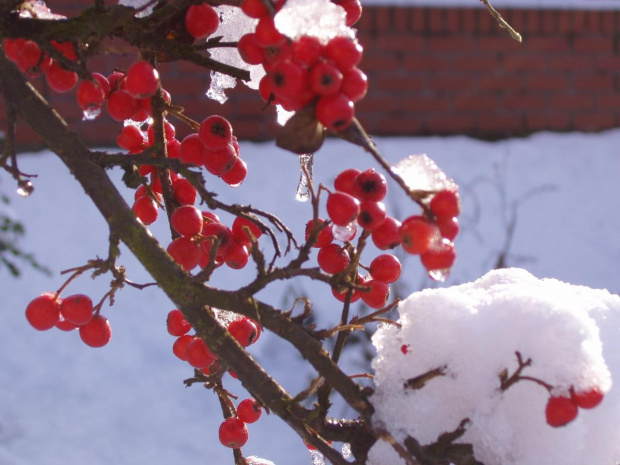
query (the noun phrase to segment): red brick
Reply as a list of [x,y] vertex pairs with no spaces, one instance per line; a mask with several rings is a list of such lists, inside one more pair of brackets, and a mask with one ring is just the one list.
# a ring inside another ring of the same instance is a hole
[[557,28],[557,11],[553,10],[543,10],[541,13],[541,21],[542,31],[545,33],[552,33],[556,32]]
[[375,9],[374,15],[375,23],[375,29],[377,32],[378,37],[383,33],[391,31],[392,28],[390,15],[391,11],[390,8],[380,7]]
[[522,110],[543,109],[548,107],[548,99],[543,95],[521,94],[515,94],[507,94],[503,100],[505,109]]
[[614,42],[612,36],[590,36],[588,37],[575,37],[573,44],[573,49],[577,52],[613,52],[614,48]]
[[594,58],[594,69],[598,71],[613,71],[615,72],[620,71],[620,55],[596,55]]
[[602,12],[592,10],[588,12],[587,17],[587,27],[589,32],[600,32],[601,28],[601,18]]
[[573,77],[573,85],[576,90],[600,90],[607,89],[612,90],[614,87],[614,80],[612,76],[607,74],[605,75],[577,76]]
[[612,33],[616,31],[616,18],[617,12],[613,11],[605,11],[601,19],[601,31],[607,33]]
[[564,74],[539,74],[537,75],[528,75],[526,78],[526,88],[532,90],[546,90],[550,91],[555,90],[564,90],[568,89],[569,85],[568,77]]
[[541,31],[541,19],[539,10],[534,9],[526,11],[526,25],[524,31],[531,33],[537,33]]
[[586,27],[586,11],[577,10],[573,12],[573,29],[572,27],[574,33],[579,33],[586,32],[587,28]]
[[363,8],[363,13],[360,18],[358,22],[356,23],[355,27],[358,31],[358,38],[360,35],[368,34],[372,33],[373,29],[373,9],[365,6]]
[[558,12],[556,12],[558,21],[557,28],[558,32],[565,34],[572,31],[572,12],[568,10],[561,10]]
[[535,54],[524,52],[514,52],[516,53],[507,54],[503,60],[505,70],[521,71],[540,70],[545,68],[547,63],[547,58],[542,54]]
[[425,37],[421,35],[412,36],[411,34],[401,33],[385,33],[376,38],[371,47],[376,47],[379,49],[383,49],[389,52],[398,51],[419,52],[425,50]]
[[481,8],[478,13],[478,30],[481,32],[489,32],[500,29],[500,28],[496,21],[486,9],[482,10]]
[[616,109],[620,108],[620,93],[616,92],[608,92],[608,93],[596,95],[595,98],[595,108],[600,109],[605,109],[609,108]]
[[393,93],[405,93],[418,91],[424,89],[426,85],[426,79],[419,76],[397,76],[391,73],[384,75],[380,75],[372,81],[372,87]]
[[556,52],[561,52],[569,50],[569,43],[567,37],[542,37],[530,37],[525,43],[526,49],[533,51]]
[[363,99],[356,103],[356,108],[363,112],[365,111],[376,112],[383,115],[384,114],[401,110],[402,104],[402,98],[393,96],[388,96],[381,94],[373,93],[368,95]]
[[589,71],[591,68],[592,62],[592,58],[591,54],[568,54],[564,55],[552,55],[549,61],[549,69],[555,71],[568,71],[573,70],[580,71],[578,70]]
[[381,118],[375,123],[374,132],[387,135],[412,135],[421,134],[423,127],[423,120],[420,118],[413,117],[409,115],[405,117],[390,117],[390,116]]
[[474,38],[470,36],[456,35],[454,36],[449,36],[445,37],[439,36],[432,36],[428,38],[428,48],[430,51],[443,52],[452,52],[475,51],[475,45]]
[[479,89],[482,91],[494,91],[513,92],[522,90],[524,88],[523,83],[523,78],[519,76],[513,75],[508,76],[506,75],[489,75],[487,74],[478,80]]
[[459,54],[453,61],[453,67],[457,72],[464,71],[476,71],[480,72],[487,71],[492,71],[500,68],[500,64],[497,58],[493,56],[476,54],[468,56],[470,54]]
[[444,71],[450,69],[451,65],[451,61],[448,58],[435,55],[417,54],[406,54],[404,57],[404,69],[418,71]]
[[382,54],[365,54],[359,67],[366,72],[379,71],[392,70],[396,70],[400,68],[400,60],[396,57],[389,54],[386,53]]
[[410,24],[409,19],[408,8],[398,7],[393,7],[394,23],[394,30],[400,32],[410,31]]
[[410,17],[411,27],[413,31],[420,32],[426,32],[426,20],[425,15],[422,9],[418,8],[412,8],[410,11]]
[[478,131],[483,134],[514,134],[524,132],[524,117],[516,115],[481,114],[476,119],[476,126]]
[[407,112],[419,112],[423,113],[438,112],[444,113],[448,111],[450,104],[450,99],[446,96],[444,97],[433,95],[431,96],[410,96],[404,98],[403,103],[403,109]]
[[474,77],[457,76],[451,75],[453,76],[440,76],[429,79],[428,87],[434,91],[446,91],[463,92],[475,88],[476,80]]
[[497,110],[499,106],[499,100],[496,96],[480,94],[474,95],[464,95],[456,95],[453,102],[454,108],[457,111],[472,112]]
[[611,128],[615,126],[615,117],[614,112],[608,111],[604,112],[600,111],[595,111],[593,112],[579,112],[573,116],[574,129],[586,131],[598,131]]
[[469,8],[464,9],[460,10],[461,14],[461,26],[463,32],[474,32],[478,30],[476,25],[477,21],[476,18],[477,14],[477,10]]
[[459,116],[442,115],[440,116],[431,116],[425,119],[425,130],[429,133],[436,134],[470,133],[474,128],[474,119],[467,115]]
[[428,8],[428,30],[431,32],[444,32],[444,9],[436,8]]
[[592,108],[593,104],[593,99],[591,95],[584,94],[568,95],[556,95],[552,97],[551,104],[552,108],[556,109],[571,110],[578,110]]
[[550,114],[526,114],[525,118],[526,122],[526,127],[531,131],[551,130],[562,131],[568,130],[570,127],[570,117],[564,112],[553,112]]
[[460,13],[459,9],[454,8],[450,8],[445,11],[445,31],[454,33],[458,32],[462,32],[460,21]]
[[478,45],[480,50],[486,52],[507,52],[511,51],[522,50],[525,48],[523,44],[516,41],[506,34],[507,35],[495,36],[480,36],[478,39]]
[[525,10],[517,9],[508,10],[507,21],[516,31],[522,33],[526,31],[526,27]]

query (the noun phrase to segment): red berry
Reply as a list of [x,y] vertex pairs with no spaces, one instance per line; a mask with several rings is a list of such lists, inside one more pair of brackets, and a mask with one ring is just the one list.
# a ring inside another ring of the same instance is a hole
[[267,8],[261,0],[243,0],[240,6],[243,12],[248,16],[252,18],[259,19],[269,15]]
[[389,285],[376,279],[370,279],[365,281],[364,286],[370,288],[366,291],[360,291],[362,301],[371,308],[376,309],[382,308],[386,306],[389,298],[390,290]]
[[361,100],[366,95],[368,87],[368,79],[365,73],[363,73],[359,68],[355,67],[344,74],[341,89],[342,93],[344,94],[354,102]]
[[573,401],[578,407],[586,409],[590,409],[596,407],[603,399],[604,395],[596,386],[586,391],[577,392],[571,391],[571,397]]
[[205,147],[210,150],[219,150],[225,148],[232,140],[232,127],[229,121],[224,117],[217,115],[213,115],[204,119],[200,125],[199,132],[199,138]]
[[141,220],[144,225],[149,225],[155,222],[158,216],[158,207],[156,202],[149,196],[143,196],[136,199],[132,208],[137,217]]
[[339,191],[355,196],[354,192],[354,186],[356,177],[360,174],[360,171],[354,168],[350,168],[343,171],[337,175],[334,181],[334,188]]
[[235,417],[229,417],[220,425],[219,432],[219,438],[221,443],[225,446],[231,448],[240,448],[247,442],[249,435],[246,424],[241,420]]
[[51,40],[51,45],[57,50],[66,58],[71,61],[77,60],[77,54],[74,46],[72,42],[68,41],[59,42],[55,40]]
[[[337,289],[332,288],[332,293],[335,298],[341,302],[345,302],[348,290],[344,289],[346,290],[339,292],[335,290]],[[361,293],[358,289],[354,289],[351,294],[350,303],[353,303],[357,301],[361,298]],[[356,285],[364,285],[365,279],[359,275],[356,279]]]
[[51,329],[60,319],[60,308],[61,300],[55,293],[45,292],[31,301],[27,307],[25,312],[28,322],[36,329],[40,331]]
[[308,86],[308,71],[306,67],[300,63],[285,59],[274,64],[269,73],[271,77],[274,92],[279,97],[287,99],[296,98],[306,90]]
[[125,91],[119,90],[111,93],[108,99],[107,106],[108,113],[113,120],[121,122],[127,119],[131,119],[140,108],[139,101],[127,92]]
[[247,175],[247,165],[242,159],[237,156],[234,163],[232,167],[228,172],[221,175],[221,179],[231,187],[237,187],[241,185]]
[[336,94],[319,98],[316,105],[315,112],[316,117],[324,126],[333,131],[337,132],[346,129],[351,123],[355,114],[353,102],[341,92]]
[[170,335],[179,337],[184,335],[188,333],[192,328],[190,323],[186,321],[184,316],[182,312],[178,309],[174,309],[169,312],[167,318],[167,330]]
[[201,248],[197,245],[188,237],[180,237],[174,240],[167,246],[167,251],[178,264],[186,271],[191,271],[198,265],[201,257]]
[[61,93],[69,91],[77,84],[78,78],[77,73],[65,69],[56,62],[52,62],[45,72],[46,81],[50,88],[56,92]]
[[77,294],[64,298],[61,304],[60,309],[62,317],[67,321],[76,325],[81,326],[86,324],[92,319],[93,305],[92,301],[87,295]]
[[180,150],[180,160],[184,163],[193,164],[198,166],[202,164],[203,160],[206,155],[206,149],[199,138],[198,134],[194,133],[188,135],[182,140]]
[[175,199],[182,205],[192,205],[196,202],[197,196],[197,191],[190,182],[190,181],[184,178],[179,178],[172,183],[173,192]]
[[257,421],[261,417],[262,413],[262,408],[256,400],[252,398],[242,400],[237,407],[237,417],[241,420],[246,423],[253,423]]
[[368,170],[361,172],[355,179],[353,184],[354,196],[362,201],[370,201],[377,202],[381,201],[385,198],[387,191],[387,182],[385,176],[374,169],[368,169]]
[[452,218],[457,217],[460,213],[460,198],[457,192],[450,190],[442,190],[433,196],[429,204],[429,206],[434,215],[439,218]]
[[[322,226],[325,224],[325,220],[318,218],[318,227],[322,227],[315,240],[312,247],[319,248],[331,243],[334,239],[332,230],[331,226]],[[305,240],[308,241],[312,230],[314,226],[314,219],[307,222],[305,230]]]
[[105,346],[111,339],[112,333],[110,323],[104,316],[97,315],[92,318],[90,322],[80,327],[79,330],[80,337],[85,344],[91,347],[95,347],[96,348]]
[[392,249],[400,245],[401,241],[399,232],[401,225],[399,221],[392,217],[387,216],[381,225],[372,231],[371,236],[372,240],[376,247],[382,250]]
[[234,242],[229,248],[226,253],[223,257],[224,262],[232,269],[241,269],[245,267],[248,263],[250,254],[246,245],[240,242]]
[[363,228],[371,232],[382,224],[386,217],[385,205],[381,202],[367,201],[360,202],[360,213],[357,219],[359,225]]
[[173,345],[173,354],[183,361],[187,361],[186,351],[189,343],[193,340],[195,336],[187,335],[182,335],[176,339]]
[[566,425],[575,419],[578,413],[578,408],[576,403],[569,397],[557,396],[551,396],[548,401],[546,408],[546,420],[549,425],[553,427],[558,427]]
[[223,148],[215,150],[207,150],[202,160],[202,163],[207,170],[212,174],[218,176],[222,176],[231,171],[235,164],[238,157],[233,146],[229,143]]
[[421,216],[411,216],[403,221],[399,231],[403,249],[410,254],[422,254],[428,251],[433,244],[439,240],[440,236],[439,229],[425,218]]
[[78,328],[78,326],[72,323],[61,318],[54,326],[62,331],[66,331],[67,332],[72,331]]
[[240,38],[237,45],[238,50],[241,57],[246,63],[256,65],[261,64],[265,58],[265,50],[256,42],[255,33],[247,33]]
[[277,30],[273,18],[269,16],[260,17],[255,29],[255,36],[258,44],[263,47],[277,46],[280,45],[286,41],[286,37]]
[[[180,157],[180,147],[181,143],[178,139],[174,138],[171,139],[166,141],[166,149],[168,158],[174,158],[179,159]],[[175,172],[170,172],[173,173]]]
[[142,99],[153,96],[159,87],[160,83],[158,71],[147,61],[142,60],[131,65],[127,72],[125,81],[126,85],[126,91],[136,98]]
[[337,36],[330,40],[325,47],[325,57],[334,62],[337,67],[344,73],[354,68],[361,60],[363,48],[356,39],[344,36]]
[[192,237],[200,233],[203,227],[203,223],[202,214],[200,210],[192,205],[186,205],[177,208],[172,214],[170,218],[170,223],[174,230],[183,236]]
[[304,64],[309,67],[311,67],[317,63],[323,54],[323,46],[319,40],[319,39],[313,36],[302,36],[292,44],[292,54],[295,60]]
[[456,256],[453,243],[445,239],[435,244],[428,250],[420,255],[421,260],[423,265],[427,271],[436,271],[449,270],[452,266],[455,260]]
[[346,15],[346,25],[350,27],[354,25],[360,19],[362,12],[362,6],[359,0],[340,0],[333,2],[345,9]]
[[232,225],[232,233],[236,240],[244,244],[248,244],[259,238],[262,234],[262,230],[257,224],[250,220],[244,217],[239,216],[235,218],[235,219]]
[[437,217],[435,222],[443,238],[453,241],[458,234],[460,229],[458,220],[456,217],[450,218],[441,218]]
[[328,215],[333,223],[340,226],[345,226],[357,219],[360,212],[360,202],[352,196],[343,192],[337,191],[329,194],[326,205]]
[[131,151],[140,151],[144,148],[145,142],[144,135],[140,129],[133,125],[126,125],[121,131],[116,140],[118,145],[122,148]]
[[336,244],[327,244],[319,249],[317,260],[320,268],[325,272],[329,274],[335,274],[341,272],[349,265],[350,259],[349,254],[345,248]]
[[310,87],[316,94],[324,96],[336,94],[340,89],[342,84],[343,76],[339,69],[332,63],[328,61],[321,61],[310,69],[309,80]]
[[[175,127],[171,123],[164,119],[164,137],[166,142],[173,140],[175,136],[176,131]],[[147,130],[147,140],[149,145],[152,145],[154,142],[154,129],[152,123]]]
[[210,350],[204,341],[199,337],[195,337],[186,345],[185,355],[188,362],[192,367],[201,369],[202,368],[208,368],[217,358]]
[[384,282],[388,284],[397,281],[400,276],[402,268],[401,264],[397,257],[391,254],[381,254],[372,261],[369,268],[369,272],[374,279]]
[[231,246],[234,242],[234,237],[228,227],[220,223],[205,223],[201,234],[208,240],[201,242],[201,248],[205,253],[209,254],[213,244],[218,243],[218,248],[216,254],[216,259],[222,261]]
[[232,321],[228,326],[228,330],[241,346],[247,347],[255,342],[257,338],[257,329],[255,324],[248,317],[244,317]]
[[209,36],[216,32],[220,24],[219,16],[213,7],[205,3],[197,5],[191,5],[188,9],[185,16],[185,25],[188,32],[195,38],[201,38]]
[[78,86],[76,94],[77,102],[82,110],[89,110],[95,108],[100,108],[102,104],[108,96],[109,88],[109,83],[105,77],[98,73],[92,73],[93,81],[83,80]]

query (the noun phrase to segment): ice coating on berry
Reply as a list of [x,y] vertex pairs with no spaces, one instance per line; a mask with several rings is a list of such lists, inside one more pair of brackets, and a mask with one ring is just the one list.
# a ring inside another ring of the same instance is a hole
[[433,160],[425,154],[415,154],[407,157],[401,160],[393,166],[393,171],[402,177],[408,187],[415,190],[439,191],[444,189],[456,191],[458,188],[454,181],[446,176]]
[[[475,458],[483,463],[499,463],[503,465],[578,464],[587,463],[614,464],[620,454],[617,425],[620,412],[620,394],[612,382],[611,372],[616,373],[620,358],[615,349],[620,327],[620,297],[603,290],[595,290],[550,279],[538,279],[522,269],[502,269],[493,271],[474,282],[442,289],[429,289],[412,294],[398,306],[400,328],[392,325],[380,328],[372,340],[379,354],[373,362],[376,390],[370,399],[376,409],[373,421],[389,425],[397,440],[402,441],[409,434],[425,445],[434,442],[444,431],[451,431],[465,418],[472,420],[460,441],[473,444]],[[591,410],[580,411],[578,418],[561,428],[550,427],[545,414],[549,397],[570,397],[570,391],[582,392],[596,387],[604,393],[604,402]],[[500,373],[506,369],[511,376],[518,367],[516,351],[533,362],[521,374],[542,380],[553,387],[551,394],[537,382],[520,380],[503,392],[500,388]],[[371,450],[369,464],[393,465],[402,463],[381,440]],[[408,380],[443,366],[446,374],[432,378],[424,388],[413,391],[402,387]],[[409,346],[405,354],[402,350],[403,344]]]

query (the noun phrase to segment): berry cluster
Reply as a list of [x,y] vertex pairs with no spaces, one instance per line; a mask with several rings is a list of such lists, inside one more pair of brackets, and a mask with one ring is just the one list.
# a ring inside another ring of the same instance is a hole
[[232,448],[239,448],[246,444],[249,437],[249,433],[246,424],[258,421],[262,414],[262,408],[258,402],[252,398],[247,398],[240,402],[236,409],[236,416],[232,416],[224,420],[219,427],[219,440],[224,446]]
[[81,294],[72,295],[62,299],[58,293],[44,292],[29,303],[25,312],[28,322],[39,331],[48,330],[55,327],[63,331],[72,331],[79,328],[79,335],[83,342],[91,347],[103,347],[111,340],[111,328],[107,319],[94,310],[92,301],[88,296]]
[[[314,103],[316,119],[330,130],[340,131],[346,128],[354,118],[354,103],[365,96],[367,89],[367,76],[357,67],[362,57],[362,47],[356,39],[346,36],[337,36],[324,43],[314,36],[304,36],[294,41],[279,32],[272,17],[261,0],[244,0],[241,5],[242,10],[250,17],[258,19],[255,31],[242,36],[238,43],[238,50],[243,60],[249,64],[262,65],[267,73],[259,83],[259,93],[266,102],[280,105],[287,111],[297,111]],[[347,21],[357,21],[354,11],[358,0],[345,0],[339,4],[353,13],[347,15]],[[280,2],[275,5],[276,11],[281,8],[284,2]]]
[[[423,264],[432,277],[440,278],[448,272],[455,259],[453,240],[458,232],[459,196],[455,191],[444,190],[436,193],[427,202],[427,211],[425,215],[410,216],[401,223],[394,218],[387,215],[383,201],[387,192],[386,178],[374,169],[363,171],[348,169],[343,171],[335,178],[334,185],[335,191],[329,193],[326,204],[326,208],[330,222],[319,218],[317,225],[312,219],[306,224],[306,241],[314,234],[312,246],[319,248],[317,259],[320,268],[326,273],[335,274],[348,270],[354,250],[350,242],[356,235],[359,227],[367,231],[376,247],[382,250],[392,249],[400,245],[407,253],[420,255]],[[389,285],[399,279],[402,265],[393,254],[381,254],[372,261],[369,267],[364,267],[368,272],[367,276],[356,275],[355,284],[364,287],[365,291],[354,290],[351,297],[352,302],[361,298],[370,308],[380,308],[386,305],[389,295]],[[339,292],[334,289],[332,294],[343,302],[348,292]],[[334,243],[334,239],[345,242],[341,245]]]
[[546,420],[549,425],[553,427],[558,427],[563,426],[571,422],[577,417],[579,408],[586,409],[590,409],[596,407],[603,400],[604,394],[597,388],[595,387],[588,390],[580,392],[575,392],[573,388],[570,389],[570,397],[564,396],[551,396],[548,401],[545,412],[546,416]]

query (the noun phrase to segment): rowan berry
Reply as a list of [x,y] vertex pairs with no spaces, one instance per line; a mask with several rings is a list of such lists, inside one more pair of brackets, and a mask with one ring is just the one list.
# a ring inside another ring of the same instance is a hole
[[240,242],[233,242],[224,255],[223,259],[227,266],[233,269],[241,269],[245,267],[248,263],[250,254],[246,245]]
[[320,61],[310,69],[309,76],[309,84],[311,89],[317,94],[323,96],[336,94],[340,90],[343,80],[343,76],[339,69],[334,64],[329,61]]
[[603,399],[604,395],[599,388],[595,387],[584,391],[576,392],[571,390],[571,397],[573,401],[578,407],[586,409],[590,409],[596,407]]
[[357,221],[360,226],[368,231],[372,231],[382,224],[386,217],[385,205],[381,202],[367,201],[362,201],[360,204],[360,212]]
[[265,58],[265,49],[256,42],[255,33],[247,33],[240,38],[237,44],[238,51],[242,59],[248,64],[257,65],[262,63]]
[[328,244],[320,248],[317,255],[317,261],[321,269],[328,274],[335,274],[341,272],[349,265],[350,259],[349,253],[347,252],[346,248],[332,243],[333,244]]
[[429,206],[434,215],[439,218],[452,218],[457,217],[460,213],[460,198],[457,192],[453,190],[449,190],[445,189],[435,194],[430,201]]
[[217,150],[225,148],[232,141],[232,127],[229,121],[224,117],[217,115],[213,115],[204,119],[200,125],[198,134],[201,141],[206,148],[210,150]]
[[167,246],[167,251],[172,257],[185,271],[189,272],[195,268],[199,264],[201,257],[201,248],[193,242],[191,238],[183,236],[175,239]]
[[40,331],[51,329],[61,318],[60,309],[61,300],[55,293],[49,292],[45,292],[31,301],[27,307],[25,314],[28,321],[34,328]]
[[88,346],[96,348],[105,346],[111,340],[112,334],[110,323],[103,315],[96,315],[86,324],[79,327],[79,332],[81,340]]
[[188,344],[193,340],[195,336],[189,335],[182,335],[176,339],[173,345],[172,349],[175,356],[184,361],[187,361],[187,357],[186,352]]
[[334,224],[341,226],[345,226],[356,220],[360,212],[360,204],[358,200],[352,196],[346,193],[337,191],[329,194],[326,205],[328,216]]
[[421,216],[411,216],[404,220],[399,230],[402,246],[405,251],[411,254],[421,254],[427,252],[435,242],[439,241],[440,235],[439,229],[425,218]]
[[248,398],[240,402],[237,407],[237,417],[245,423],[253,423],[257,421],[261,418],[262,412],[262,408],[256,400],[252,398]]
[[236,449],[242,447],[247,441],[249,437],[249,433],[246,424],[238,418],[234,417],[229,417],[223,421],[219,428],[219,439],[222,444],[227,447]]
[[218,28],[220,24],[219,16],[213,7],[208,4],[204,3],[191,5],[188,9],[185,16],[185,26],[190,35],[196,38],[203,38],[212,35]]
[[376,279],[369,279],[364,282],[364,286],[368,288],[366,291],[360,291],[361,299],[365,304],[374,309],[379,309],[386,306],[390,295],[390,289],[388,284]]
[[88,296],[81,294],[76,294],[64,298],[60,306],[60,311],[62,316],[65,320],[78,326],[81,326],[88,323],[92,319],[93,305],[92,300]]
[[333,38],[326,44],[324,56],[328,59],[334,62],[337,67],[344,73],[353,69],[360,61],[362,56],[363,48],[356,39],[345,36],[337,36]]
[[200,233],[203,227],[203,220],[201,212],[199,209],[192,205],[184,205],[175,209],[170,218],[170,224],[174,230],[183,236],[192,237]]
[[190,181],[184,178],[179,178],[172,183],[173,193],[175,198],[179,203],[181,205],[192,205],[196,202],[197,196],[197,190],[193,186]]
[[375,279],[386,283],[387,284],[397,281],[400,276],[403,267],[397,257],[391,254],[381,254],[372,261],[369,267],[370,275]]
[[[315,240],[311,247],[320,248],[331,243],[334,239],[331,227],[329,226],[325,226],[325,220],[319,218],[317,221],[318,225],[317,227],[322,227]],[[314,219],[307,222],[305,230],[305,239],[307,242],[314,226]]]
[[231,322],[228,326],[228,330],[241,346],[246,347],[254,343],[257,338],[257,329],[255,324],[248,317],[242,317]]
[[119,90],[111,93],[107,102],[107,110],[110,117],[116,121],[120,122],[129,119],[131,119],[140,108],[139,101],[127,92],[125,91]]
[[245,217],[237,216],[233,222],[231,230],[233,235],[237,241],[242,242],[240,243],[248,244],[259,238],[262,234],[261,228],[254,222]]
[[149,62],[142,60],[131,65],[127,71],[125,81],[126,91],[136,98],[143,99],[153,96],[158,89],[160,84],[159,73]]
[[228,172],[221,175],[220,178],[231,187],[237,187],[241,185],[247,175],[248,170],[247,165],[238,155],[232,167]]
[[186,345],[185,354],[187,361],[192,367],[200,369],[203,368],[208,368],[217,358],[210,350],[204,341],[204,340],[199,337],[195,337]]
[[325,96],[318,99],[315,110],[316,117],[324,126],[333,131],[337,132],[346,129],[351,123],[355,115],[354,104],[347,96],[340,92],[333,95]]
[[169,312],[167,318],[167,330],[170,335],[179,337],[184,335],[188,333],[192,328],[190,323],[186,321],[184,316],[182,312],[178,309],[174,309]]
[[575,419],[578,413],[578,406],[570,397],[558,396],[551,396],[548,401],[545,412],[546,416],[546,420],[549,425],[553,427],[558,427],[566,425]]
[[157,220],[158,214],[158,207],[156,202],[149,196],[145,195],[136,199],[133,205],[132,209],[136,215],[139,220],[145,225],[149,225],[153,223]]
[[392,249],[400,245],[401,241],[399,230],[400,232],[401,223],[393,217],[387,216],[386,217],[382,224],[372,231],[371,236],[372,240],[376,247],[382,250]]
[[54,61],[50,65],[45,71],[46,81],[50,88],[56,92],[61,93],[67,92],[77,85],[78,78],[77,74],[72,71],[64,69],[61,65]]

